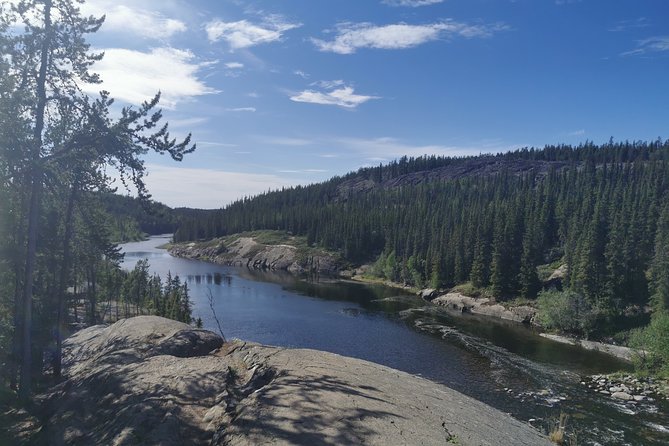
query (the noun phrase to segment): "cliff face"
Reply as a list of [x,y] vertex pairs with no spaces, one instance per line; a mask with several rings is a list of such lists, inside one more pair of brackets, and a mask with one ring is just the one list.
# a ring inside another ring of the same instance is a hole
[[253,236],[240,236],[217,239],[205,242],[197,242],[183,243],[172,245],[169,249],[170,254],[179,257],[203,260],[230,266],[245,266],[256,269],[275,270],[286,270],[296,274],[307,273],[337,274],[341,267],[341,260],[335,255],[318,249],[295,245],[290,242],[298,240],[294,237],[286,237],[286,243],[263,243]]
[[47,444],[103,445],[149,444],[174,445],[190,444],[235,445],[278,444],[373,444],[549,445],[548,441],[532,428],[495,409],[444,386],[379,365],[318,351],[282,349],[237,341],[225,344],[217,334],[158,317],[143,316],[120,321],[109,327],[95,326],[78,332],[65,342],[65,372],[68,379],[43,396],[47,421],[42,433]]

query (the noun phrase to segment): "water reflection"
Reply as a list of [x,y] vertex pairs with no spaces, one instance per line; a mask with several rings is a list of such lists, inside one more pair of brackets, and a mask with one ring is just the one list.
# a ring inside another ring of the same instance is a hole
[[232,286],[233,276],[229,274],[222,274],[218,272],[213,273],[201,274],[190,274],[186,276],[186,281],[190,284],[203,285],[201,284],[214,285],[225,285],[229,287]]
[[623,367],[623,363],[603,354],[546,340],[522,325],[469,315],[455,315],[436,307],[426,306],[422,300],[388,287],[330,280],[302,281],[287,273],[232,268],[191,260],[173,258],[156,247],[166,240],[154,240],[126,245],[124,267],[132,268],[139,259],[149,258],[152,273],[178,275],[189,284],[195,317],[201,317],[206,328],[217,330],[209,303],[210,294],[227,339],[237,338],[267,344],[298,348],[312,348],[368,360],[441,382],[523,420],[536,419],[540,430],[563,412],[570,414],[573,428],[581,431],[578,444],[668,444],[669,436],[652,427],[669,425],[663,402],[656,414],[639,405],[631,416],[605,396],[586,391],[580,384],[579,374],[608,372]]

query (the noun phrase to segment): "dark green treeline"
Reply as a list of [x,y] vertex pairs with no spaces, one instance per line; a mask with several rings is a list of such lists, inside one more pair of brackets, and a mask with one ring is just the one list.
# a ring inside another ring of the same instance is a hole
[[[610,143],[605,145],[551,146],[542,150],[524,149],[502,155],[462,158],[418,157],[401,159],[387,165],[369,168],[320,184],[271,192],[252,198],[246,198],[218,211],[195,211],[183,220],[174,238],[178,241],[209,238],[250,230],[275,229],[307,236],[308,242],[339,251],[353,263],[376,261],[376,271],[389,279],[417,286],[449,287],[470,280],[476,287],[489,287],[497,298],[523,297],[534,298],[541,287],[536,266],[555,262],[568,264],[566,285],[606,311],[616,312],[631,304],[645,304],[661,281],[648,272],[667,255],[655,243],[667,239],[667,225],[658,225],[658,220],[669,213],[669,140],[646,143]],[[467,174],[468,168],[478,166],[482,160],[495,168]],[[425,172],[442,172],[430,177]]]

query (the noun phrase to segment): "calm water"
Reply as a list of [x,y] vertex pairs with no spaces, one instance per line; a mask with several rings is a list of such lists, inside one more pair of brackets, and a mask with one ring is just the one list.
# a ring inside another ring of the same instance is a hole
[[170,240],[168,235],[122,246],[125,253],[124,267],[131,269],[139,259],[148,258],[152,271],[164,277],[170,272],[189,284],[195,317],[201,317],[206,328],[217,331],[209,301],[210,294],[226,337],[286,347],[317,349],[372,361],[440,382],[487,403],[543,430],[547,430],[563,411],[570,415],[569,430],[578,432],[578,444],[597,444],[608,445],[669,444],[668,406],[651,403],[627,406],[586,390],[580,383],[582,375],[609,372],[627,367],[624,363],[602,354],[548,341],[524,326],[467,315],[456,315],[426,305],[420,299],[404,295],[401,290],[382,286],[337,281],[305,282],[287,274],[254,272],[243,268],[225,267],[194,260],[174,258],[156,247]]

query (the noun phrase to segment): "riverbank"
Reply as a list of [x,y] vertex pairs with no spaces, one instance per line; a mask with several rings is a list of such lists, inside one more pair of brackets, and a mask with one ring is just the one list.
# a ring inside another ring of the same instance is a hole
[[283,270],[296,274],[313,274],[336,275],[341,271],[344,263],[341,257],[335,253],[312,247],[307,244],[306,238],[294,236],[280,231],[256,231],[247,233],[237,234],[201,242],[170,243],[167,247],[168,252],[175,257],[200,260],[228,266],[244,266],[258,270],[279,271]]
[[78,332],[64,342],[64,371],[68,379],[37,398],[43,411],[40,418],[47,421],[30,441],[48,440],[48,444],[215,444],[219,445],[284,444],[381,444],[549,445],[547,438],[533,428],[493,408],[442,385],[393,369],[365,361],[314,350],[277,348],[237,341],[224,344],[221,338],[212,332],[194,329],[188,325],[153,316],[142,316],[120,321],[110,326],[94,326]]

